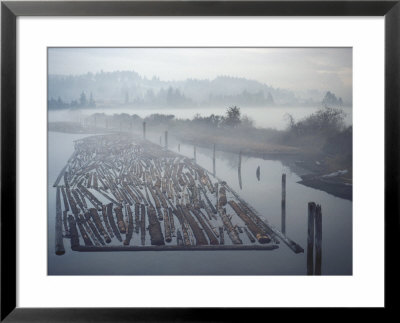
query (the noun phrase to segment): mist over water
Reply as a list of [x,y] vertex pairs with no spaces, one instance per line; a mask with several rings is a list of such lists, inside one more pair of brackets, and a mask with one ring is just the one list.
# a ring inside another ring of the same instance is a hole
[[[152,114],[166,114],[173,115],[177,118],[184,119],[191,119],[198,114],[203,117],[213,114],[218,115],[224,115],[226,112],[226,108],[222,107],[199,108],[195,107],[169,109],[156,107],[137,108],[121,107],[113,108],[100,108],[73,110],[49,111],[48,118],[48,122],[71,121],[78,122],[83,120],[87,116],[97,113],[102,113],[109,115],[125,113],[130,115],[135,114],[142,118],[147,117]],[[254,126],[262,128],[270,128],[280,130],[286,129],[288,125],[288,120],[287,115],[289,114],[293,116],[296,121],[306,117],[320,109],[320,107],[249,107],[247,108],[241,108],[241,114],[247,116],[254,121]],[[352,125],[352,107],[346,107],[342,108],[346,114],[345,119],[345,125]]]

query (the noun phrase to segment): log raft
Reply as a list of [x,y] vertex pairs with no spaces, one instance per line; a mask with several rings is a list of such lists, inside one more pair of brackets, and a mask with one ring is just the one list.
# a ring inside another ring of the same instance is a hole
[[[75,152],[60,173],[56,181],[58,196],[56,211],[56,222],[58,233],[61,226],[61,241],[65,238],[70,238],[72,249],[82,251],[141,250],[201,250],[247,250],[272,250],[277,248],[278,238],[294,248],[298,245],[284,237],[260,218],[256,211],[231,190],[227,183],[213,176],[207,171],[190,159],[158,146],[144,139],[139,139],[121,132],[117,134],[95,135],[75,141]],[[141,241],[136,246],[131,245],[136,238]],[[79,245],[79,233],[85,245]],[[146,230],[150,238],[146,240]],[[225,231],[229,239],[224,238]],[[61,206],[61,194],[63,202]]]

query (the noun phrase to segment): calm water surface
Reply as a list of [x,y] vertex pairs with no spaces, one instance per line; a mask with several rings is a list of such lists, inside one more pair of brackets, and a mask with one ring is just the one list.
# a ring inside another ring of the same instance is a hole
[[[48,137],[49,152],[48,157],[48,222],[49,226],[48,243],[48,274],[53,275],[306,275],[306,253],[296,254],[282,242],[278,250],[266,251],[205,251],[131,252],[83,253],[70,251],[69,239],[64,239],[66,253],[62,256],[56,256],[54,251],[55,203],[56,189],[52,187],[59,173],[73,152],[73,140],[89,136],[80,134],[68,134],[49,132]],[[313,201],[322,206],[323,223],[322,242],[322,275],[352,275],[352,202],[333,196],[321,191],[306,187],[297,183],[301,179],[279,161],[266,160],[242,156],[241,174],[242,178],[242,190],[239,186],[238,173],[238,155],[216,151],[216,171],[219,178],[224,180],[263,216],[273,226],[281,230],[281,173],[286,173],[286,235],[307,250],[307,203]],[[197,163],[212,172],[212,150],[203,148],[197,148]],[[193,159],[193,147],[180,143],[180,153]],[[178,152],[178,142],[170,137],[169,149]],[[159,144],[159,134],[149,134],[148,138]],[[261,172],[260,181],[256,176],[256,170],[259,165]]]

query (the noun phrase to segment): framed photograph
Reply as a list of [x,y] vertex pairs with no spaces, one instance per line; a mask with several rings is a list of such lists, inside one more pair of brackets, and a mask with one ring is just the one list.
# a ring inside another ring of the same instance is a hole
[[400,4],[396,1],[245,1],[191,1],[39,2],[3,1],[1,8],[2,37],[1,126],[1,321],[164,320],[235,320],[234,308],[244,308],[355,307],[393,308],[395,302],[388,293],[398,281],[392,270],[398,229],[398,194],[399,24]]

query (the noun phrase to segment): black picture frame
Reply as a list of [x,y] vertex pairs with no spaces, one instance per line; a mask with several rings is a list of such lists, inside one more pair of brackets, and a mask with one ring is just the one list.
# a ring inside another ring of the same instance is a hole
[[224,309],[142,308],[117,309],[103,308],[66,308],[60,309],[40,308],[17,308],[16,261],[16,165],[17,161],[16,148],[17,125],[16,120],[16,19],[20,16],[385,16],[385,22],[385,310],[396,309],[396,297],[391,293],[398,285],[397,267],[395,263],[398,253],[396,238],[399,232],[399,134],[400,100],[400,0],[390,1],[381,1],[100,1],[81,1],[65,2],[49,1],[43,2],[5,1],[1,3],[1,321],[10,322],[81,322],[88,321],[107,322],[148,321],[237,321],[243,313],[248,316],[248,320],[256,319],[256,315],[266,315],[265,310],[247,309],[248,313],[243,309]]

